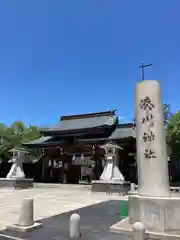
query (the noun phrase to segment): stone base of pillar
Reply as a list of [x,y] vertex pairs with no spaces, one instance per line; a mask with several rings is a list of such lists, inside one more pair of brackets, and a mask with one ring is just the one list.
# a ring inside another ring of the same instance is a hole
[[128,191],[128,195],[137,195],[138,193],[137,189],[137,185],[136,185],[133,183],[131,183],[131,187],[129,193]]
[[[133,236],[133,224],[130,224],[129,217],[127,217],[114,225],[110,227],[110,232],[112,232],[118,234],[119,239],[126,239],[126,238],[130,239],[134,239]],[[145,239],[164,240],[180,240],[180,235],[178,231],[178,233],[174,232],[166,232],[154,231],[150,231],[145,229]]]
[[42,223],[35,222],[32,226],[21,226],[17,224],[12,225],[7,227],[6,230],[7,230],[15,232],[29,232],[41,227],[42,227]]
[[25,179],[14,179],[0,178],[0,188],[5,188],[20,189],[24,189],[33,188],[33,179],[23,178]]
[[146,229],[151,230],[164,231],[162,232],[169,231],[174,231],[178,230],[180,234],[180,224],[179,226],[180,218],[180,198],[178,197],[151,197],[135,195],[133,196],[129,196],[129,219],[131,224],[136,223],[134,222],[140,221],[144,224]]
[[[125,221],[123,220],[111,227],[111,231],[119,232],[129,236],[129,232],[132,228],[132,225],[136,222],[141,222],[143,223],[148,234],[155,234],[152,238],[148,236],[148,239],[180,239],[180,228],[179,224],[180,220],[180,197],[151,197],[135,195],[133,196],[129,196],[129,206],[128,213],[129,217]],[[161,237],[156,238],[159,233]]]
[[126,181],[110,180],[108,181],[98,180],[96,181],[92,181],[92,186],[91,191],[94,192],[101,192],[112,193],[116,193],[122,195],[127,195],[130,188],[130,182]]

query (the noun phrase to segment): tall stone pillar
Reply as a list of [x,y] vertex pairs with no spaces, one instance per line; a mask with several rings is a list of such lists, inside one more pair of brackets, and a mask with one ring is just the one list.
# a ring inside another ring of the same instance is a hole
[[[164,119],[161,91],[159,82],[154,80],[148,80],[138,83],[136,90],[136,102],[135,106],[136,116],[136,126],[137,156],[139,193],[136,195],[129,196],[128,212],[129,216],[121,222],[111,227],[111,229],[115,229],[119,232],[123,233],[123,238],[126,233],[129,236],[130,225],[141,221],[141,230],[146,229],[146,232],[151,234],[151,239],[162,239],[162,236],[166,236],[168,240],[174,237],[180,238],[180,229],[179,225],[180,219],[180,198],[176,195],[170,194],[168,171],[168,163],[165,140]],[[144,231],[143,234],[136,237],[144,237]]]
[[139,83],[137,85],[135,96],[135,104],[136,126],[136,137],[137,149],[138,181],[139,187],[138,191],[141,196],[167,197],[170,193],[169,188],[168,165],[166,147],[165,139],[164,122],[163,106],[162,101],[161,90],[159,82],[154,80],[147,80]]

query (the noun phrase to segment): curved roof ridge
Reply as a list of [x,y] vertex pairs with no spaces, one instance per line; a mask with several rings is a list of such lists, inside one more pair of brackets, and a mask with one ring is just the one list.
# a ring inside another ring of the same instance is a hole
[[72,115],[62,116],[60,119],[61,121],[66,120],[78,119],[87,118],[98,117],[115,115],[116,110],[109,110],[111,111],[98,112],[83,114]]

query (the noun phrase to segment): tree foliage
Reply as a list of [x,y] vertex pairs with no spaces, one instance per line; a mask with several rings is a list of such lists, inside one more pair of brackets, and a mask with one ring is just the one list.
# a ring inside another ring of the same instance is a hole
[[[31,125],[26,127],[23,121],[15,121],[11,126],[7,126],[3,123],[0,123],[0,160],[8,160],[9,158],[9,154],[8,152],[11,148],[16,147],[22,147],[22,143],[31,141],[40,137],[41,133],[40,129],[36,126]],[[180,111],[175,114],[172,114],[171,109],[169,104],[164,104],[164,125],[166,129],[167,135],[167,141],[172,150],[172,152],[175,157],[180,156],[180,150],[179,152],[180,146]],[[135,124],[135,120],[134,118],[134,122]]]
[[41,136],[40,130],[38,127],[31,125],[27,127],[25,126],[24,122],[20,121],[16,121],[10,126],[9,127],[2,123],[0,123],[0,159],[5,160],[6,160],[9,158],[9,154],[8,152],[11,148],[16,147],[22,147],[22,143],[24,142],[28,142],[38,138]]
[[175,158],[179,158],[180,156],[180,150],[179,152],[180,146],[180,111],[176,112],[178,113],[173,114],[167,126],[167,141],[172,150],[172,157]]
[[[174,114],[172,113],[170,104],[164,104],[164,125],[166,133],[166,141],[169,146],[171,149],[171,158],[180,158],[180,111]],[[135,118],[134,120],[133,119],[135,125],[136,123]]]
[[173,115],[171,111],[171,109],[170,104],[164,104],[164,126],[167,127],[169,122]]

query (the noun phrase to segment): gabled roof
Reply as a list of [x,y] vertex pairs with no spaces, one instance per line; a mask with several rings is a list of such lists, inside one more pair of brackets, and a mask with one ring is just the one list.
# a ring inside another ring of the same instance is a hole
[[[136,138],[135,134],[134,125],[135,124],[129,123],[127,124],[120,124],[116,125],[116,128],[109,138],[103,138],[79,139],[78,142],[83,143],[93,142],[97,142],[97,141],[101,142],[105,141],[105,143],[108,139],[111,140],[118,140],[128,138]],[[34,146],[40,147],[44,147],[49,146],[47,147],[54,146],[60,146],[60,144],[64,141],[62,140],[57,141],[53,138],[55,137],[48,136],[45,136],[33,141],[27,143],[23,143],[24,146],[29,147],[36,147]]]
[[61,117],[61,122],[57,125],[56,126],[42,132],[46,133],[57,132],[61,132],[79,131],[87,129],[98,128],[102,127],[111,126],[117,123],[118,118],[117,117],[115,114],[115,112],[114,110],[112,111],[103,112],[86,114],[81,115],[77,115],[65,116]]
[[135,134],[134,124],[130,123],[126,123],[128,124],[118,124],[116,127],[116,128],[109,138],[110,139],[114,140],[119,139],[128,138],[133,137],[131,138],[136,138],[136,132]]

